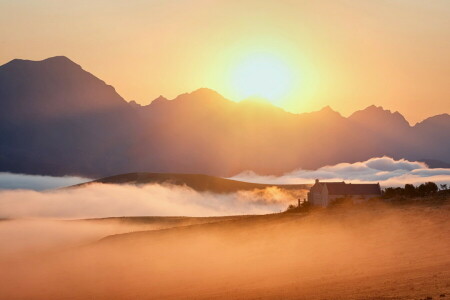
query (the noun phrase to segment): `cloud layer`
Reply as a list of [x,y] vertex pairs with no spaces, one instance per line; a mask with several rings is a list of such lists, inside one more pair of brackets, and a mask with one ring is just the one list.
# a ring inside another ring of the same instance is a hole
[[299,169],[281,176],[262,176],[250,171],[244,172],[233,177],[232,179],[251,182],[264,183],[290,184],[299,183],[313,183],[316,178],[323,180],[334,181],[344,181],[356,183],[361,182],[379,182],[383,187],[392,186],[401,186],[407,183],[418,184],[428,181],[432,181],[438,183],[450,183],[450,169],[438,168],[433,169],[428,167],[425,163],[414,161],[402,160],[395,160],[389,157],[376,157],[363,162],[349,163],[341,163],[336,165],[323,167],[316,170],[307,170]]
[[59,177],[48,176],[34,175],[16,174],[4,172],[0,172],[0,190],[5,189],[23,189],[38,190],[44,190],[58,188],[78,184],[92,180],[86,178],[69,176]]

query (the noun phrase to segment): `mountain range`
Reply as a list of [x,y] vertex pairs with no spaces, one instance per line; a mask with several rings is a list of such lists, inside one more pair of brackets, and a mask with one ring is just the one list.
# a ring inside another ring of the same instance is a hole
[[446,167],[450,161],[450,114],[442,114],[428,118],[412,127],[400,113],[371,106],[345,117],[328,107],[316,112],[296,114],[290,113],[267,102],[254,99],[235,102],[226,99],[213,90],[202,88],[191,93],[181,94],[171,101],[161,96],[145,106],[124,100],[113,88],[64,56],[58,56],[39,61],[13,60],[0,67],[0,172],[52,175],[79,175],[91,177],[100,177],[132,172],[193,173],[228,177],[249,169],[261,174],[279,174],[299,168],[312,169],[331,164],[361,161],[373,157],[386,155],[398,159],[427,161],[431,167]]

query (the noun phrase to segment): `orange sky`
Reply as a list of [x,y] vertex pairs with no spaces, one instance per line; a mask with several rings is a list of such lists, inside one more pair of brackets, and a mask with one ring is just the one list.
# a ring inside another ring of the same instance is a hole
[[240,100],[232,84],[234,74],[244,59],[257,53],[265,53],[280,58],[289,68],[292,74],[292,88],[276,104],[292,112],[312,111],[328,105],[345,115],[372,104],[402,112],[412,124],[430,115],[450,112],[450,0],[382,0],[374,1],[353,0],[308,1],[210,0],[132,0],[122,1],[100,0],[93,1],[83,0],[0,0],[0,65],[14,58],[34,59],[38,60],[57,55],[67,56],[114,87],[124,98],[146,104],[161,94],[169,98],[202,87],[209,87],[234,100]]

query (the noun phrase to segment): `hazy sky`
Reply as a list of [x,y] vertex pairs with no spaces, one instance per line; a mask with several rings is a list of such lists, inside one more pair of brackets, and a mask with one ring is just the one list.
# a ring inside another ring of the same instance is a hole
[[[328,105],[345,115],[373,104],[400,111],[413,123],[431,115],[450,111],[450,0],[374,0],[370,1],[354,0],[307,1],[211,0],[123,0],[0,0],[0,65],[16,58],[38,60],[57,55],[65,55],[114,87],[126,99],[146,104],[161,94],[169,98],[202,87],[212,88],[234,101],[245,95],[236,81],[246,74],[254,75],[251,84],[265,86],[270,90],[272,81],[280,81],[276,104],[292,112],[312,111]],[[275,70],[271,78],[260,78],[251,66],[255,57],[262,57],[266,67]]]

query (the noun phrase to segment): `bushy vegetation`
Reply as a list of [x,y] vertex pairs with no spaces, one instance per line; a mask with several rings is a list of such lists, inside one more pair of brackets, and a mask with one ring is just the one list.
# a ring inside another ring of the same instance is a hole
[[[367,201],[367,203],[371,203],[380,201],[395,204],[427,204],[431,205],[447,203],[450,199],[450,186],[446,184],[440,184],[439,186],[433,182],[426,182],[416,186],[407,183],[404,187],[389,187],[383,190],[382,199],[378,198]],[[305,200],[297,205],[290,204],[285,212],[288,213],[304,213],[309,212],[314,208],[312,204]],[[329,204],[328,208],[334,208],[352,206],[354,203],[353,198],[339,198]]]
[[299,201],[298,205],[292,205],[294,204],[289,205],[286,211],[286,213],[300,213],[309,212],[312,208],[312,207],[311,203],[305,200],[302,202]]
[[385,189],[383,193],[383,198],[388,199],[396,197],[403,197],[410,198],[430,196],[434,195],[440,191],[438,190],[444,191],[448,190],[447,184],[442,184],[439,189],[437,184],[433,182],[428,182],[418,185],[420,186],[415,186],[411,184],[407,184],[403,187],[395,187],[397,188],[390,187]]
[[441,204],[446,203],[450,200],[450,190],[447,184],[438,185],[433,182],[427,182],[416,186],[411,184],[407,184],[403,187],[392,188],[386,188],[383,192],[383,199],[388,202],[394,204],[422,204],[437,205]]

